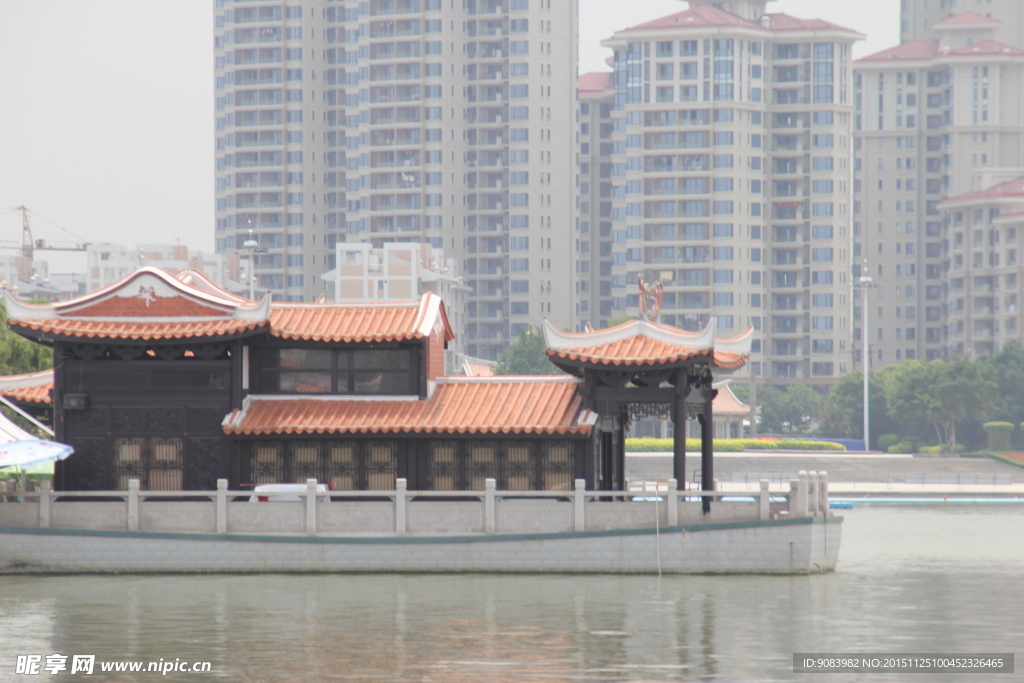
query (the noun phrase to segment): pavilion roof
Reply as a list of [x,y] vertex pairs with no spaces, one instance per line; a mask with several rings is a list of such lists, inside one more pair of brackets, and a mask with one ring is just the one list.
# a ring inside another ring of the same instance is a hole
[[448,320],[442,299],[435,294],[427,292],[420,301],[375,303],[315,304],[280,304],[272,306],[270,317],[270,335],[287,339],[340,342],[401,341],[427,338],[435,328],[442,330],[447,341],[454,339],[454,333]]
[[693,359],[705,358],[718,368],[729,370],[738,368],[745,364],[750,355],[752,328],[738,336],[727,339],[715,339],[714,317],[702,332],[695,333],[642,320],[636,320],[607,329],[583,333],[570,333],[559,331],[545,318],[544,331],[548,354],[553,360],[557,358],[600,366],[643,367],[681,364]]
[[336,342],[399,341],[425,338],[436,330],[442,331],[447,342],[454,338],[443,302],[436,294],[427,293],[418,301],[395,303],[309,304],[271,303],[269,294],[257,303],[226,291],[196,271],[181,271],[174,277],[157,267],[143,267],[115,284],[69,301],[44,304],[28,304],[17,299],[6,289],[4,295],[9,325],[16,331],[30,337],[58,337],[138,341],[192,340],[254,334],[262,330],[273,336],[287,339]]
[[714,415],[730,415],[749,416],[750,412],[750,406],[739,400],[728,384],[714,385],[718,389],[718,393],[712,403],[712,410]]
[[34,373],[6,376],[0,377],[0,395],[10,400],[23,403],[48,404],[52,403],[51,394],[53,387],[53,369]]
[[246,398],[242,408],[229,414],[223,422],[224,432],[230,435],[309,434],[401,434],[419,433],[444,434],[587,434],[597,419],[595,414],[584,408],[578,390],[579,380],[568,377],[511,377],[487,378],[444,377],[439,379],[437,388],[431,399],[419,400],[414,397],[373,397],[334,396],[321,398],[308,396],[292,397],[253,395]]

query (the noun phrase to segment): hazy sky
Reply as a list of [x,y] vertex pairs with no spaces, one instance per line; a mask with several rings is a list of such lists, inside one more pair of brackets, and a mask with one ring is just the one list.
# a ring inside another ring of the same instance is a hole
[[[210,252],[213,247],[213,138],[212,1],[205,0],[0,0],[0,240],[20,239],[20,216],[10,210],[23,203],[35,212],[34,233],[37,238],[72,239],[55,225],[91,242],[180,242]],[[898,2],[894,0],[776,0],[768,11],[823,18],[869,35],[854,54],[865,55],[898,42]],[[604,69],[608,52],[598,43],[620,29],[685,9],[679,0],[581,0],[580,72]],[[83,255],[40,251],[38,257],[50,261],[51,271],[84,270]]]

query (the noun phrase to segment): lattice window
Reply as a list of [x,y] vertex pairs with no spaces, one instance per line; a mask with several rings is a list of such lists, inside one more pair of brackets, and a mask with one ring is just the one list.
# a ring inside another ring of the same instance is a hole
[[542,466],[542,490],[571,490],[573,483],[573,458],[571,445],[553,442],[548,442],[543,445]]
[[468,451],[466,460],[467,482],[466,489],[471,490],[484,490],[486,478],[499,478],[498,444],[486,442],[475,442],[468,445]]
[[357,444],[352,442],[327,442],[327,479],[331,484],[331,488],[335,490],[359,490],[359,466]]
[[140,485],[145,479],[144,451],[147,439],[141,438],[123,438],[115,439],[114,449],[115,453],[114,469],[115,489],[120,490],[128,490],[128,480],[134,478],[140,480]]
[[535,490],[535,482],[536,474],[535,461],[530,446],[509,444],[506,448],[506,453],[504,467],[504,479],[502,488],[506,490],[520,491]]
[[427,468],[428,479],[427,483],[430,490],[458,490],[458,472],[457,449],[456,444],[449,442],[435,442],[429,444]]
[[311,478],[321,481],[320,451],[319,444],[312,442],[291,444],[291,480],[296,483],[305,483],[307,479]]
[[394,490],[397,473],[397,444],[390,442],[372,442],[367,444],[367,450],[365,458],[366,476],[366,489],[371,490]]
[[251,463],[251,479],[253,484],[260,484],[279,483],[283,481],[284,473],[284,456],[282,444],[274,442],[253,443]]
[[175,437],[133,437],[114,439],[114,473],[115,487],[121,490],[127,489],[129,480],[133,478],[139,479],[141,490],[166,491],[183,490],[184,458],[184,446],[183,439]]

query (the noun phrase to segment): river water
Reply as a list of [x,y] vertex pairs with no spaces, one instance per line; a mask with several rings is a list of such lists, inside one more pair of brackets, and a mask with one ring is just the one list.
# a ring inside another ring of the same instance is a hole
[[[839,568],[835,574],[802,577],[730,576],[392,575],[0,576],[0,681],[78,680],[387,681],[845,681],[1024,680],[1024,662],[1017,663],[1014,675],[793,674],[793,652],[1015,652],[1024,654],[1024,504],[894,507],[870,506],[846,511]],[[18,676],[14,671],[18,654],[96,654],[96,674]],[[209,674],[101,674],[99,661],[211,661]]]

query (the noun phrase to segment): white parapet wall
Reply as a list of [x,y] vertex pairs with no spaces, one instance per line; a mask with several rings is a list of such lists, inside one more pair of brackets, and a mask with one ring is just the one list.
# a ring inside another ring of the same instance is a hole
[[[704,492],[715,500],[710,515],[701,514],[701,500],[675,490],[672,482],[649,500],[631,500],[629,495],[584,491],[580,480],[573,492],[498,492],[489,481],[485,492],[407,492],[401,480],[395,491],[318,494],[313,481],[300,501],[249,503],[247,492],[227,491],[225,481],[216,492],[188,492],[189,496],[207,495],[209,502],[168,500],[183,493],[125,492],[91,492],[77,496],[44,490],[23,500],[0,503],[0,572],[110,572],[413,571],[723,573],[813,573],[835,569],[842,519],[828,516],[827,489],[819,486],[811,501],[803,476],[786,501],[770,501],[767,483],[751,501],[721,501],[721,493]],[[96,502],[96,496],[122,497],[123,501]]]

